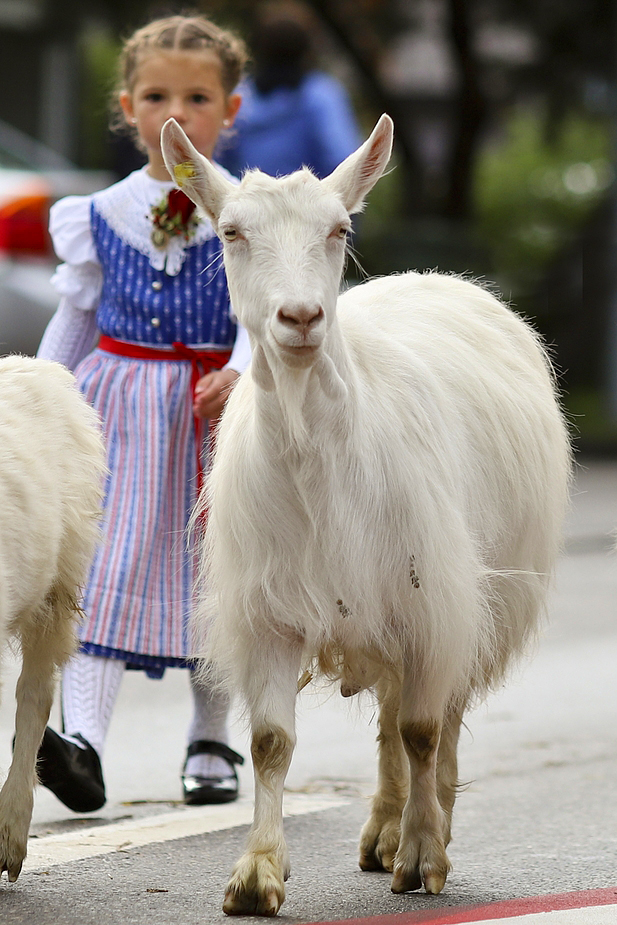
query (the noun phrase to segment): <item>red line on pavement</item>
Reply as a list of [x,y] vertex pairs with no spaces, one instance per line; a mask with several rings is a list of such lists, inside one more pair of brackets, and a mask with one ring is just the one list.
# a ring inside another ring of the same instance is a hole
[[[356,918],[317,923],[319,925],[425,925],[458,925],[495,919],[520,916],[544,912],[617,904],[617,885],[609,888],[574,892],[535,897],[506,900],[487,905],[450,907],[381,915],[363,918]],[[315,923],[304,923],[304,925],[315,925]]]

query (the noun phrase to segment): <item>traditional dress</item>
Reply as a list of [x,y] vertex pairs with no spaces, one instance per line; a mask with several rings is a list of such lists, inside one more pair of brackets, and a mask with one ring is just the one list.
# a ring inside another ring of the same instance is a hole
[[[192,383],[198,375],[194,351],[206,356],[207,368],[230,367],[241,373],[251,359],[246,333],[236,325],[231,312],[220,244],[208,220],[201,217],[189,241],[181,235],[170,237],[162,248],[153,242],[152,210],[174,185],[153,180],[143,168],[103,192],[84,197],[67,197],[52,208],[50,229],[57,254],[63,261],[52,280],[62,299],[55,327],[52,321],[38,353],[73,367],[80,389],[101,416],[108,452],[109,475],[106,492],[102,541],[93,564],[82,605],[87,618],[80,631],[83,652],[115,658],[159,676],[167,665],[182,665],[190,654],[187,623],[191,608],[195,558],[187,545],[187,521],[196,499],[198,455],[204,448],[192,411]],[[71,329],[63,335],[62,313],[71,317]],[[93,338],[99,345],[89,351]]]

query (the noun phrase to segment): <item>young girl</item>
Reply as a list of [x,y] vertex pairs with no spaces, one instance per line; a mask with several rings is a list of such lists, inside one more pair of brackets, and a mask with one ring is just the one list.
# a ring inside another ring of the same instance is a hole
[[[174,116],[203,155],[211,157],[220,132],[233,124],[241,99],[234,92],[247,57],[241,41],[199,16],[175,16],[158,20],[137,31],[123,48],[118,99],[122,114],[148,158],[147,165],[106,190],[87,197],[69,197],[52,207],[50,229],[57,254],[65,261],[52,279],[62,299],[40,345],[39,356],[59,361],[74,370],[81,389],[101,415],[108,449],[109,476],[103,522],[103,537],[84,596],[81,652],[70,662],[62,677],[63,735],[47,729],[41,746],[39,777],[69,808],[81,813],[98,809],[106,800],[100,761],[110,717],[125,668],[140,668],[159,678],[167,666],[190,666],[187,634],[194,566],[193,555],[186,552],[186,527],[202,474],[203,423],[217,419],[234,382],[251,360],[247,336],[233,321],[219,243],[210,224],[172,184],[162,158],[159,139],[164,121]],[[244,760],[227,746],[227,700],[220,692],[197,686],[190,671],[194,708],[182,778],[187,803],[227,802],[237,797],[236,765]]]

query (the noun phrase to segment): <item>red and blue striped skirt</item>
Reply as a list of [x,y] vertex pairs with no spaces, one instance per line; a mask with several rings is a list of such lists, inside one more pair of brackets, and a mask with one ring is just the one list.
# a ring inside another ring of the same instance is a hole
[[146,360],[116,356],[98,348],[77,367],[76,374],[80,388],[101,417],[107,448],[109,474],[106,488],[102,537],[84,594],[83,607],[86,617],[80,632],[83,651],[124,659],[129,667],[141,667],[156,676],[168,665],[185,664],[190,655],[188,627],[196,565],[195,549],[187,535],[187,523],[197,495],[197,473],[195,423],[192,411],[191,363],[185,360]]

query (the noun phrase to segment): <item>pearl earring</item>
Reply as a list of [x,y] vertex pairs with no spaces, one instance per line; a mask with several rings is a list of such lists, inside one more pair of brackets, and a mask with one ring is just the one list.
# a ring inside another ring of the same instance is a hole
[[230,123],[230,119],[224,119],[223,122],[223,126],[225,127],[229,127]]

